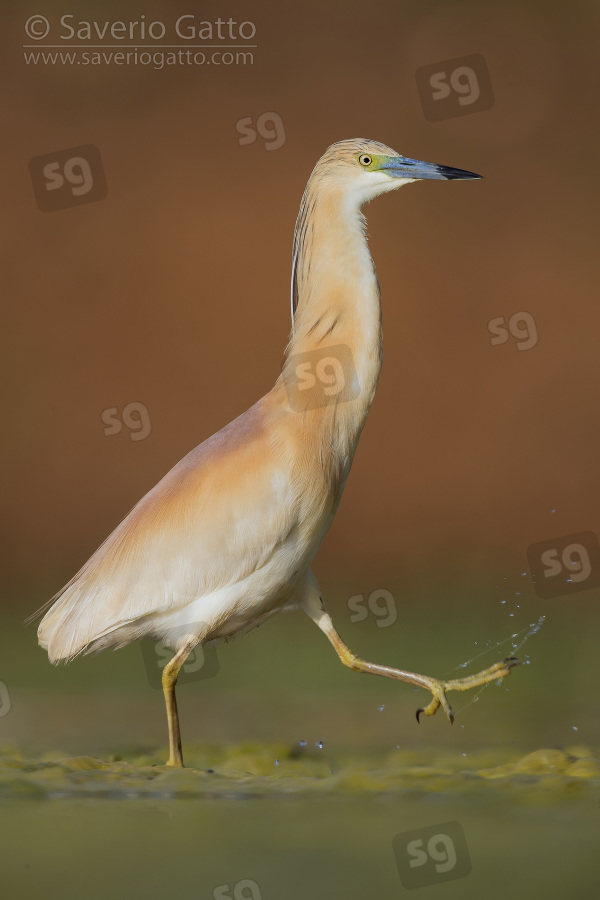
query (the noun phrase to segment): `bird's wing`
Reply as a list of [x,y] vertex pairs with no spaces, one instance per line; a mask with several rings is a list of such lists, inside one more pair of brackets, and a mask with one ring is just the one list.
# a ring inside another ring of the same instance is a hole
[[273,429],[269,427],[267,397],[189,453],[138,503],[60,593],[56,595],[38,630],[39,643],[48,650],[51,661],[73,658],[101,636],[125,623],[134,622],[142,617],[179,608],[227,585],[235,585],[268,562],[274,550],[284,542],[299,520],[297,499],[281,448],[273,438]]

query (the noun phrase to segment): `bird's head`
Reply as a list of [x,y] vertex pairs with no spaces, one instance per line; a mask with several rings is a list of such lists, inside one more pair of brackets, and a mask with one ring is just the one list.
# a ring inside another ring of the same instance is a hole
[[338,142],[330,146],[318,162],[313,175],[341,189],[360,206],[377,196],[417,180],[433,180],[478,179],[482,177],[472,172],[442,165],[425,162],[402,156],[391,148],[378,142],[364,139],[352,139]]

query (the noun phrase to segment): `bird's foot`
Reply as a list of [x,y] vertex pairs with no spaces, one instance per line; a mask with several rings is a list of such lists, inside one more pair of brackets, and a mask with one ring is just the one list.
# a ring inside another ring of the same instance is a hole
[[432,699],[427,706],[417,710],[416,717],[419,723],[421,714],[428,716],[434,715],[441,705],[452,724],[454,720],[454,716],[446,695],[447,691],[452,690],[464,691],[484,685],[492,681],[501,679],[509,675],[512,668],[519,664],[516,657],[509,657],[478,673],[464,678],[447,681],[442,681],[431,678],[426,688],[432,693]]

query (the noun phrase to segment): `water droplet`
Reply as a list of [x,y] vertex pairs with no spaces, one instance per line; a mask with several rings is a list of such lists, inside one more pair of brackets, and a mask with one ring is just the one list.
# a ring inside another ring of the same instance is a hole
[[506,600],[502,600],[501,603],[502,604],[506,604],[507,601]]
[[466,757],[467,755],[466,751],[465,753],[464,751],[462,754],[463,757]]
[[514,617],[515,614],[513,613],[509,613],[509,617]]
[[277,758],[275,761],[275,766],[279,766],[279,761]]
[[551,513],[555,513],[557,511],[556,508],[553,508],[551,511]]
[[578,727],[576,726],[572,726],[572,730],[574,731],[578,731]]
[[316,747],[319,749],[323,749],[323,742],[321,741],[317,741],[316,743]]
[[379,706],[379,710],[380,712],[384,710],[385,706],[383,704]]
[[300,740],[299,742],[299,746],[302,747],[302,748],[307,746],[307,741],[305,740]]
[[521,574],[522,576],[526,576],[527,573],[526,572],[522,572]]
[[515,592],[516,597],[517,596],[519,596],[522,594],[519,592]]

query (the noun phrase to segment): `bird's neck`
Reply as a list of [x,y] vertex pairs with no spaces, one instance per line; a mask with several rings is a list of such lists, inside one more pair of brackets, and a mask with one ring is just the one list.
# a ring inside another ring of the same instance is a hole
[[[322,417],[326,426],[331,408],[335,409],[336,427],[343,430],[345,440],[352,455],[374,395],[381,367],[382,337],[380,295],[374,264],[368,249],[364,218],[357,203],[349,201],[334,190],[325,191],[311,179],[305,192],[297,222],[294,240],[293,295],[295,308],[292,335],[286,351],[283,374],[285,383],[294,390],[297,385],[297,362],[305,367],[300,370],[309,380],[311,375],[316,379],[314,396],[323,398]],[[339,377],[344,380],[347,390],[338,399],[329,382]]]

